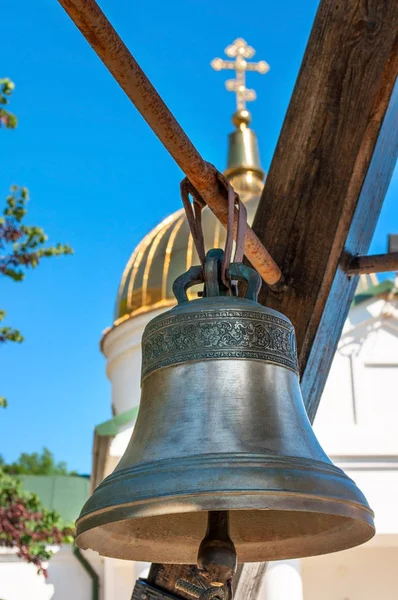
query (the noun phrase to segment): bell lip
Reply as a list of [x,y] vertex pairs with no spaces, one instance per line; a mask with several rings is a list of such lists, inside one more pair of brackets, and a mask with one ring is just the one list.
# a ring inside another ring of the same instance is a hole
[[[113,547],[109,552],[108,541],[111,535],[106,526],[113,523],[160,516],[171,516],[176,513],[206,512],[215,509],[214,500],[216,495],[218,509],[236,512],[253,511],[263,512],[273,511],[284,512],[311,513],[323,515],[327,518],[332,515],[343,519],[342,523],[347,521],[347,528],[350,532],[350,542],[343,536],[337,539],[333,529],[323,531],[326,541],[330,538],[330,542],[326,543],[324,549],[320,549],[315,539],[312,549],[307,540],[306,550],[290,551],[285,555],[280,553],[274,556],[267,554],[249,557],[246,550],[240,555],[237,547],[239,562],[253,562],[308,557],[340,551],[365,543],[375,535],[373,513],[368,506],[344,500],[326,499],[309,495],[288,493],[235,494],[229,492],[225,493],[181,495],[173,498],[162,498],[151,503],[151,516],[147,514],[148,502],[131,503],[123,506],[116,506],[80,517],[76,522],[77,529],[76,542],[79,547],[96,551],[101,555],[115,558],[174,564],[179,562],[169,553],[155,556],[149,547],[147,555],[141,550],[135,551],[133,539],[127,557],[122,548],[119,552]],[[242,507],[241,499],[242,495],[251,497],[247,507]],[[103,542],[99,545],[94,541],[99,531]],[[182,510],[181,503],[184,499],[188,501],[186,510]],[[178,511],[171,510],[177,499],[179,507]],[[143,514],[137,514],[140,505],[145,505]],[[196,561],[194,556],[186,564]],[[234,501],[238,503],[240,507],[234,507]],[[263,506],[266,497],[267,507]],[[196,505],[192,500],[200,502]],[[114,519],[110,518],[115,512]],[[307,507],[310,501],[311,507]]]
[[[354,518],[349,512],[363,511],[369,518],[364,520],[370,524],[374,525],[374,512],[367,504],[338,498],[324,498],[318,495],[299,493],[291,491],[281,491],[277,493],[261,491],[244,491],[240,492],[225,491],[221,492],[185,493],[170,496],[161,496],[154,500],[140,500],[97,509],[88,513],[80,515],[76,522],[77,537],[92,528],[105,524],[135,518],[143,518],[170,514],[170,508],[174,503],[178,503],[179,509],[171,512],[178,513],[205,512],[211,510],[228,510],[232,511],[243,510],[276,510],[264,505],[266,499],[267,503],[274,498],[279,502],[285,500],[288,507],[280,510],[304,512],[300,509],[290,506],[289,499],[299,500],[303,502],[310,501],[324,508],[326,504],[332,504],[347,509],[330,513],[349,518]],[[243,496],[250,497],[254,500],[246,506],[234,506],[234,500]],[[105,519],[106,515],[112,515],[112,512],[120,513],[121,510],[124,515],[122,519],[117,518]],[[220,504],[219,508],[214,508],[214,497],[220,498]],[[307,508],[305,512],[324,513],[320,510]],[[90,525],[98,519],[98,525]],[[182,506],[185,500],[187,503],[187,507]],[[196,504],[192,499],[201,501]],[[209,500],[209,505],[204,501]]]

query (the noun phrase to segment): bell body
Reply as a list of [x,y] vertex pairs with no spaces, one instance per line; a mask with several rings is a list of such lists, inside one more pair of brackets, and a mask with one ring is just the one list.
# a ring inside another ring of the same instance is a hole
[[353,481],[332,464],[318,443],[307,417],[300,391],[293,326],[284,315],[246,299],[218,296],[183,303],[149,322],[143,337],[142,394],[139,413],[130,443],[116,470],[100,484],[86,504],[77,523],[77,544],[84,548],[91,548],[106,556],[162,563],[195,563],[199,546],[206,532],[207,511],[230,510],[230,533],[240,562],[254,562],[315,555],[341,550],[366,541],[374,535],[373,515],[364,497]]

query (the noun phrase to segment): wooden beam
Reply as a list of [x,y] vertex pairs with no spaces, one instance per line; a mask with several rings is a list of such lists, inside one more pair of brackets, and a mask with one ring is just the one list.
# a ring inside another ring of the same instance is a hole
[[[59,0],[59,2],[140,113],[210,208],[226,228],[228,220],[228,204],[225,178],[214,167],[203,159],[121,39],[98,5],[95,0]],[[262,246],[250,227],[247,227],[245,241],[245,252],[266,283],[277,290],[285,287],[280,269],[266,249]],[[236,239],[238,214],[235,210],[235,219],[234,234]]]
[[310,351],[306,351],[308,357],[303,368],[301,385],[304,399],[310,419],[314,420],[334,354],[357,287],[358,277],[348,277],[344,269],[353,255],[366,253],[370,244],[385,195],[386,195],[398,154],[398,83],[396,83],[380,132],[355,208],[338,261],[338,265],[329,284],[328,295],[324,303],[322,315],[316,330],[312,335]]
[[374,273],[398,271],[398,252],[391,252],[391,253],[375,255],[361,256],[354,256],[350,261],[345,269],[345,273],[350,276],[353,276],[363,274],[370,274]]
[[262,581],[266,571],[267,563],[247,563],[237,572],[234,583],[234,600],[238,598],[244,600],[250,600],[256,598],[261,587]]
[[398,70],[397,36],[398,14],[396,0],[341,0],[322,0],[318,11],[253,226],[261,241],[268,247],[290,283],[288,290],[279,295],[262,290],[261,301],[287,315],[292,321],[296,329],[303,392],[310,415],[314,417],[344,321],[347,315],[356,284],[354,278],[350,281],[342,270],[348,258],[367,251],[395,163],[397,151],[397,117],[396,94],[392,94]]

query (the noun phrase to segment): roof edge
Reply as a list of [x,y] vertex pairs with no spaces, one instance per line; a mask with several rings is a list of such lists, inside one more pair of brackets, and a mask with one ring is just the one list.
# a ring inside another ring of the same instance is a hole
[[117,435],[120,431],[123,426],[128,424],[136,419],[138,412],[139,407],[137,405],[131,409],[120,414],[100,424],[95,427],[95,434],[99,436],[113,437]]
[[395,287],[395,282],[389,279],[386,279],[380,283],[367,289],[366,291],[356,294],[353,299],[352,306],[356,306],[372,298],[394,291]]

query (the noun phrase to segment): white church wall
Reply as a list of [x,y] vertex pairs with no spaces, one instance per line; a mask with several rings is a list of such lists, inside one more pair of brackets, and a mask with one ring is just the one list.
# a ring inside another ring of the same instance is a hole
[[104,581],[104,600],[130,600],[137,576],[134,562],[109,558],[105,558]]
[[369,544],[358,548],[323,556],[301,559],[301,571],[305,600],[396,600],[398,587],[398,548],[395,544],[390,547],[375,547]]
[[315,422],[315,431],[326,452],[332,456],[390,456],[398,454],[398,438],[395,434],[398,415],[398,328],[396,319],[385,311],[386,301],[376,298],[373,302],[369,301],[352,309],[337,350]]
[[[25,562],[18,558],[15,549],[0,548],[0,600],[71,600],[92,600],[93,584],[92,579],[74,555],[72,545],[66,545],[56,549],[47,566],[48,574],[47,580],[43,575],[39,574],[36,566]],[[101,579],[103,576],[103,559],[96,553],[89,551],[83,553]],[[100,596],[100,600],[105,600],[104,596]]]
[[105,564],[104,600],[130,600],[136,581],[139,577],[146,578],[149,572],[150,563],[144,562],[135,562],[109,558],[104,558]]
[[54,585],[54,593],[51,600],[70,600],[71,597],[74,600],[91,600],[92,596],[92,580],[87,572],[73,554],[72,546],[63,546],[52,558],[49,563],[48,572],[48,583]]
[[262,583],[258,596],[259,600],[303,600],[303,586],[301,568],[301,562],[298,558],[291,560],[285,560],[269,562]]
[[115,469],[120,460],[121,456],[123,455],[126,450],[130,440],[135,425],[135,421],[133,424],[130,424],[124,427],[112,440],[109,448],[109,452],[105,462],[104,469],[104,478],[111,474]]
[[364,494],[371,508],[375,514],[376,535],[392,534],[390,535],[398,535],[398,455],[384,459],[377,457],[372,460],[364,458],[355,464],[351,458],[347,461],[335,460],[336,464],[345,471],[348,476],[354,481]]
[[103,343],[103,352],[107,360],[106,372],[112,386],[112,403],[117,415],[126,412],[138,404],[140,399],[141,357],[141,341],[143,332],[147,323],[153,318],[165,311],[157,310],[125,321],[106,333]]
[[[386,299],[379,297],[373,297],[356,305],[351,308],[343,329],[343,335],[348,331],[360,324],[361,325],[366,324],[367,321],[377,318],[386,310]],[[395,305],[396,301],[394,301]]]
[[25,563],[18,558],[14,549],[4,548],[0,547],[0,600],[52,600],[54,593],[54,585],[45,579],[43,575],[38,575],[37,569],[34,565]]
[[339,347],[334,358],[329,375],[315,421],[315,429],[317,432],[323,429],[335,429],[343,423],[350,425],[354,423],[351,381],[351,369],[352,367],[350,355],[346,353]]

